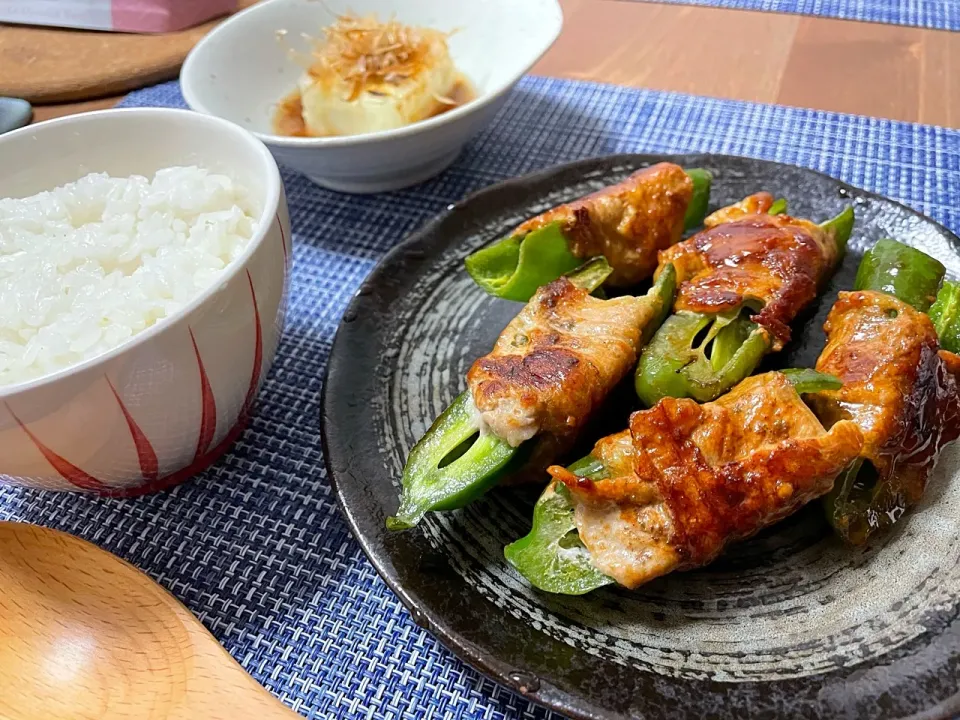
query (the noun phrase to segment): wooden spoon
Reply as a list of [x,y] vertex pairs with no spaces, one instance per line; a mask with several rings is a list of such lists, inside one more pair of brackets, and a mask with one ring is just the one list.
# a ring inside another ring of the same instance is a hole
[[128,563],[87,542],[58,531],[22,523],[0,522],[0,718],[7,720],[112,720],[123,718],[142,720],[245,720],[288,720],[299,717],[266,691],[235,662],[200,622],[168,592]]

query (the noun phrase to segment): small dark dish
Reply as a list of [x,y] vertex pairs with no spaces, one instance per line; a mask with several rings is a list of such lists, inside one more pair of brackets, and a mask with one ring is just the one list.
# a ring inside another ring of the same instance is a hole
[[774,361],[778,367],[812,367],[825,342],[821,326],[840,289],[851,288],[861,252],[882,237],[898,238],[943,261],[952,277],[960,275],[960,240],[941,226],[904,206],[810,170],[760,160],[708,155],[666,156],[625,155],[582,161],[498,185],[469,198],[391,252],[365,282],[346,313],[335,342],[324,387],[322,429],[329,472],[348,522],[372,563],[420,623],[477,669],[538,702],[577,718],[737,718],[752,717],[949,718],[960,712],[960,482],[960,451],[946,450],[920,506],[891,532],[859,548],[848,548],[832,536],[817,503],[730,551],[707,569],[664,577],[633,592],[608,587],[583,597],[550,596],[531,589],[503,560],[503,546],[526,533],[536,490],[498,489],[464,510],[429,516],[414,530],[398,533],[386,530],[385,518],[396,510],[400,473],[406,455],[434,417],[462,390],[469,363],[486,352],[520,306],[485,295],[463,271],[463,257],[544,209],[621,179],[636,168],[663,160],[713,172],[712,209],[761,189],[789,199],[791,214],[821,221],[853,202],[858,219],[845,261],[812,311],[797,323],[792,343]]

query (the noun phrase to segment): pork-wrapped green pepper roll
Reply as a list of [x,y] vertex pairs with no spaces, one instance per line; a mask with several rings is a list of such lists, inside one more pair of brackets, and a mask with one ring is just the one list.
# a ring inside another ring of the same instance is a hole
[[839,384],[837,379],[808,370],[769,373],[750,377],[716,401],[701,406],[689,399],[664,398],[654,408],[632,414],[629,430],[600,440],[590,455],[567,469],[550,467],[554,479],[535,506],[532,532],[504,549],[508,561],[536,587],[554,593],[580,594],[615,581],[631,589],[665,573],[702,566],[712,561],[727,544],[746,537],[792,513],[803,504],[830,491],[835,478],[860,451],[862,436],[854,423],[841,421],[826,431],[799,395]]
[[[583,425],[611,391],[634,368],[641,346],[670,309],[675,287],[673,272],[665,271],[647,294],[603,300],[589,295],[610,272],[606,261],[600,257],[569,277],[562,277],[541,288],[502,332],[493,351],[475,362],[467,374],[468,389],[444,412],[411,451],[403,472],[401,501],[397,515],[387,522],[393,530],[414,526],[426,512],[462,507],[521,466],[532,476],[542,477],[544,469],[572,444]],[[590,271],[591,266],[604,268],[603,272]]]
[[[857,277],[856,291],[841,293],[826,321],[827,344],[817,363],[817,370],[840,377],[844,387],[811,395],[811,405],[824,423],[854,421],[864,434],[864,445],[859,458],[843,473],[826,500],[827,516],[836,531],[848,542],[860,545],[876,532],[891,526],[912,506],[919,501],[942,448],[960,436],[960,405],[956,377],[957,357],[941,349],[934,323],[923,311],[930,307],[945,271],[941,263],[921,252],[891,240],[884,240],[866,254]],[[940,318],[950,315],[948,297],[937,311]]]
[[548,211],[521,224],[510,236],[472,254],[465,261],[467,271],[478,285],[491,294],[505,299],[526,302],[541,287],[593,257],[605,256],[613,270],[607,282],[613,287],[628,287],[650,278],[657,265],[657,253],[678,241],[685,228],[697,227],[703,220],[709,197],[711,177],[707,171],[696,169],[685,171],[673,163],[660,163],[634,173],[620,183]]
[[768,194],[762,204],[754,201],[766,194],[758,194],[735,206],[719,211],[705,221],[709,228],[659,254],[662,263],[675,266],[679,286],[673,315],[669,316],[644,351],[635,376],[636,393],[649,408],[664,397],[690,397],[702,402],[713,400],[753,372],[765,354],[781,350],[790,337],[790,323],[803,308],[813,301],[841,258],[852,229],[854,212],[849,208],[831,220],[818,225],[806,220],[768,213],[772,199]]

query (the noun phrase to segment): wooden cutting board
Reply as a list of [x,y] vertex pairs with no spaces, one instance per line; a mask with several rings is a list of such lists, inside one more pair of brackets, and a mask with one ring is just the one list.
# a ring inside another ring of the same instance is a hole
[[[190,50],[221,18],[184,31],[158,35],[141,35],[0,24],[0,95],[24,98],[33,103],[61,103],[115,95],[176,77],[183,61]],[[238,0],[240,9],[253,4],[258,0]]]

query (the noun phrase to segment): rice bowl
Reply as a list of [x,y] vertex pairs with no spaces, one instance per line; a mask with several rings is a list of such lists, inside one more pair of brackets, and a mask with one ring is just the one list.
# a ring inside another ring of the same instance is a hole
[[275,354],[284,324],[287,277],[293,250],[283,185],[275,162],[263,143],[229,122],[187,111],[156,107],[92,112],[28,126],[0,137],[5,172],[0,175],[0,221],[0,281],[3,304],[13,299],[18,306],[0,308],[0,337],[7,366],[0,389],[0,481],[38,488],[127,496],[156,491],[184,481],[217,460],[242,432]]
[[0,385],[32,379],[107,352],[148,327],[176,313],[203,290],[215,283],[228,265],[238,257],[257,228],[248,191],[228,177],[194,166],[160,169],[151,179],[138,175],[122,178],[94,172],[72,183],[22,199],[0,199]]

